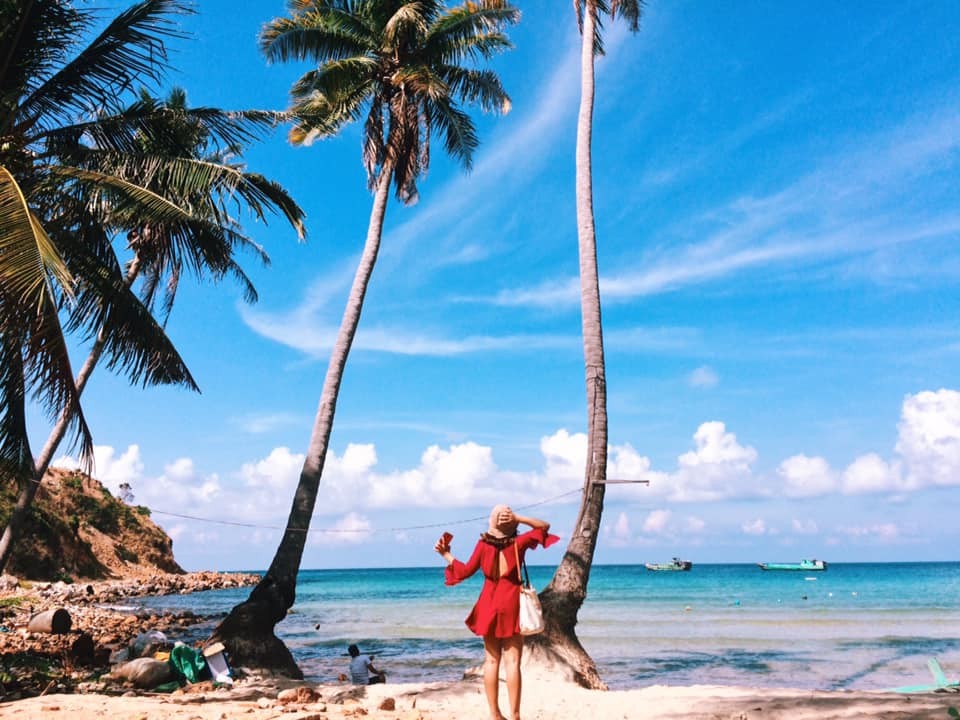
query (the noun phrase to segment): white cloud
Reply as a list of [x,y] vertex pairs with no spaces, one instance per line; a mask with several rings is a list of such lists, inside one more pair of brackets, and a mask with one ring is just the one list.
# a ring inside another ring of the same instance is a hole
[[695,516],[688,516],[685,521],[685,533],[696,535],[702,533],[706,527],[706,523],[702,518]]
[[632,539],[633,534],[629,519],[626,513],[620,512],[612,525],[604,524],[604,534],[609,539],[612,546],[617,547],[622,547],[628,545]]
[[[138,444],[129,445],[125,452],[118,455],[115,448],[108,446],[94,446],[94,467],[92,475],[114,494],[118,496],[120,484],[130,483],[136,496],[142,488],[138,488],[143,470],[143,463],[140,456],[140,448]],[[52,466],[64,469],[75,470],[79,468],[78,460],[70,456],[62,456],[51,462]]]
[[716,386],[719,382],[719,376],[710,366],[702,366],[695,369],[688,377],[688,381],[691,386],[697,388],[711,388]]
[[852,495],[859,494],[895,491],[902,489],[903,485],[898,465],[888,463],[875,453],[870,453],[859,457],[847,467],[842,476],[842,488],[844,493]]
[[758,518],[752,521],[746,522],[741,525],[741,529],[743,533],[750,535],[760,536],[768,533],[767,527],[765,522],[762,518]]
[[284,427],[292,426],[304,423],[304,419],[292,413],[277,412],[279,413],[250,414],[242,417],[234,418],[231,422],[245,432],[252,434],[263,434]]
[[793,519],[791,525],[793,532],[799,535],[818,535],[819,529],[817,522],[813,520],[805,520]]
[[837,529],[837,532],[852,539],[869,540],[876,540],[882,542],[888,542],[896,540],[901,536],[901,530],[895,523],[883,523],[864,526],[842,526]]
[[644,533],[650,535],[658,535],[663,534],[667,529],[673,514],[669,510],[659,509],[650,512],[645,519],[642,528]]
[[693,437],[696,448],[678,457],[678,471],[669,478],[668,482],[672,484],[667,497],[677,501],[706,501],[755,494],[751,466],[757,458],[757,453],[752,447],[740,445],[735,434],[727,431],[724,422],[712,421],[700,425]]
[[294,454],[286,447],[277,447],[272,450],[266,458],[255,462],[242,464],[239,474],[249,488],[265,488],[277,491],[291,491],[287,494],[292,497],[292,490],[295,486],[304,462],[305,456],[301,454]]
[[925,487],[931,485],[960,485],[960,392],[946,389],[935,391],[925,391],[906,397],[903,404],[896,450],[902,456],[907,467],[907,487]]
[[836,491],[837,481],[834,473],[825,459],[821,457],[809,457],[802,454],[798,454],[784,460],[778,468],[777,472],[783,481],[783,493],[789,497],[810,497],[820,495]]
[[368,540],[373,532],[373,527],[368,518],[355,512],[350,512],[330,526],[326,526],[322,531],[312,533],[312,540],[313,544],[326,545],[360,544]]

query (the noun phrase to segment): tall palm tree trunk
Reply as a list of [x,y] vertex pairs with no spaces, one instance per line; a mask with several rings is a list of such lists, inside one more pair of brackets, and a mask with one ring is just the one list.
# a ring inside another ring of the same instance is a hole
[[[68,407],[62,411],[40,454],[34,461],[33,470],[22,486],[6,527],[0,537],[0,574],[4,571],[11,557],[14,545],[19,538],[24,520],[55,454],[61,443],[69,426],[72,409]],[[77,399],[81,395],[102,354],[107,338],[107,332],[105,327],[100,330],[88,356],[78,373],[75,383]],[[135,254],[124,279],[124,285],[127,289],[132,286],[139,274],[140,258]]]
[[584,487],[580,511],[564,556],[550,583],[541,595],[546,623],[545,633],[530,640],[531,659],[558,662],[572,669],[574,681],[589,688],[606,689],[592,659],[579,642],[575,630],[578,612],[584,602],[603,509],[607,460],[607,415],[605,375],[595,229],[592,194],[591,140],[594,97],[594,38],[596,11],[588,0],[585,7],[582,36],[581,73],[581,100],[578,119],[576,155],[576,202],[581,288],[581,306],[586,382],[588,440]]
[[359,322],[367,289],[378,254],[392,175],[392,164],[384,163],[378,177],[366,241],[331,355],[305,459],[284,534],[268,571],[246,601],[236,606],[214,631],[212,639],[224,643],[234,665],[270,669],[301,679],[302,674],[285,645],[273,633],[274,626],[282,620],[295,601],[297,576],[317,496],[334,420],[336,405],[346,363]]

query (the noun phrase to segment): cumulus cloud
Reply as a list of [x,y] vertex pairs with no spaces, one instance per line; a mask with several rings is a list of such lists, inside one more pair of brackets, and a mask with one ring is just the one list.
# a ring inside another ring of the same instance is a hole
[[672,514],[669,510],[659,509],[650,512],[645,519],[642,528],[644,533],[650,535],[657,535],[662,534],[667,530]]
[[[94,446],[94,476],[116,496],[119,491],[119,486],[125,483],[130,484],[136,490],[143,471],[143,463],[140,456],[140,445],[132,444],[123,452],[118,454],[115,448],[108,446]],[[79,468],[80,464],[78,460],[70,456],[63,456],[50,463],[54,467],[70,470],[75,470]]]
[[611,546],[620,547],[630,544],[633,534],[629,519],[626,513],[620,512],[612,525],[604,525],[604,534],[610,540]]
[[708,366],[702,366],[695,369],[688,377],[688,381],[691,386],[697,388],[711,388],[716,386],[719,382],[719,376],[713,369]]
[[824,458],[795,455],[783,461],[777,471],[782,483],[783,494],[788,497],[811,497],[837,492],[847,495],[876,494],[885,493],[902,500],[905,494],[931,487],[960,485],[960,392],[946,389],[924,391],[905,397],[898,426],[898,437],[892,458],[886,459],[877,452],[866,453],[856,458],[841,472],[834,471]]
[[693,437],[696,448],[683,454],[678,459],[679,470],[668,479],[673,485],[667,498],[678,501],[707,501],[739,496],[754,494],[752,470],[751,466],[757,460],[757,453],[752,447],[740,445],[734,433],[728,432],[723,422],[714,421],[701,424]]
[[805,520],[793,519],[791,525],[793,532],[799,535],[816,535],[819,531],[818,524],[813,520]]
[[925,391],[907,397],[903,403],[896,451],[902,456],[907,467],[907,485],[912,488],[933,485],[960,485],[960,392],[946,389],[935,391]]
[[369,519],[355,512],[350,512],[332,525],[316,531],[312,533],[312,540],[315,544],[326,545],[357,544],[364,542],[369,539],[372,534],[373,528]]
[[811,497],[834,491],[837,485],[837,480],[834,473],[825,459],[821,457],[809,457],[800,453],[783,461],[778,468],[777,472],[783,481],[783,493],[789,497]]
[[761,518],[756,518],[758,519],[743,523],[741,527],[742,532],[748,535],[760,536],[769,533],[765,521]]
[[875,453],[870,453],[859,457],[847,467],[842,476],[842,488],[844,493],[851,495],[892,491],[905,489],[901,475],[899,463],[888,463]]

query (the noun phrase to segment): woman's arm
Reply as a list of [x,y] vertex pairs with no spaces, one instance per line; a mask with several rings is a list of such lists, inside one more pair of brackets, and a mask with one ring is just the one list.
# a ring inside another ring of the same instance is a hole
[[550,526],[550,522],[535,518],[522,516],[515,514],[513,515],[518,523],[526,524],[535,529],[540,529],[545,532],[549,530]]

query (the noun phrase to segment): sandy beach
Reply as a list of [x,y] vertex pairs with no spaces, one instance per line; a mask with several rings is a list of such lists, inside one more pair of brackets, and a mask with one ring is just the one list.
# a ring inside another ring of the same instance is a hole
[[[312,720],[364,717],[409,720],[462,720],[487,718],[487,708],[480,680],[475,675],[455,682],[423,683],[395,683],[366,687],[344,683],[319,684],[241,672],[233,687],[215,687],[210,680],[186,686],[168,695],[116,686],[90,688],[73,681],[70,688],[51,684],[41,696],[38,690],[0,699],[0,718],[86,720],[107,717],[123,720],[222,720],[226,718]],[[712,685],[653,685],[629,690],[588,691],[532,665],[524,673],[523,717],[529,720],[558,720],[583,716],[596,720],[690,720],[704,718],[731,720],[786,718],[793,720],[821,720],[831,718],[933,718],[949,720],[952,707],[960,707],[960,693],[903,694],[857,691],[819,691]],[[22,629],[3,634],[3,652],[30,652],[53,659],[59,657],[79,631],[93,634],[99,644],[128,637],[147,627],[183,627],[202,618],[197,617],[133,615],[118,613],[97,603],[121,598],[148,585],[155,592],[186,592],[238,582],[245,585],[256,578],[209,573],[157,578],[148,583],[94,583],[87,587],[36,586],[27,593],[33,610],[53,606],[68,607],[77,622],[72,635],[27,635],[22,630],[26,609],[6,621]],[[501,684],[501,708],[507,708],[506,691]],[[10,588],[7,592],[25,592],[22,588]]]
[[[44,719],[83,720],[106,717],[122,720],[222,720],[226,718],[312,720],[362,717],[409,720],[471,720],[487,718],[482,689],[478,681],[424,685],[396,684],[357,688],[334,685],[308,686],[320,696],[304,702],[276,700],[279,688],[256,684],[238,684],[234,689],[163,696],[47,695],[0,705],[0,717],[22,720]],[[627,691],[590,691],[558,681],[528,679],[524,687],[523,717],[529,720],[564,720],[581,717],[597,720],[691,720],[707,718],[718,720],[803,720],[904,718],[950,720],[950,707],[960,707],[960,696],[953,694],[904,695],[860,692],[819,692],[712,686],[671,687],[658,685]],[[393,699],[393,709],[380,709],[389,699]]]

